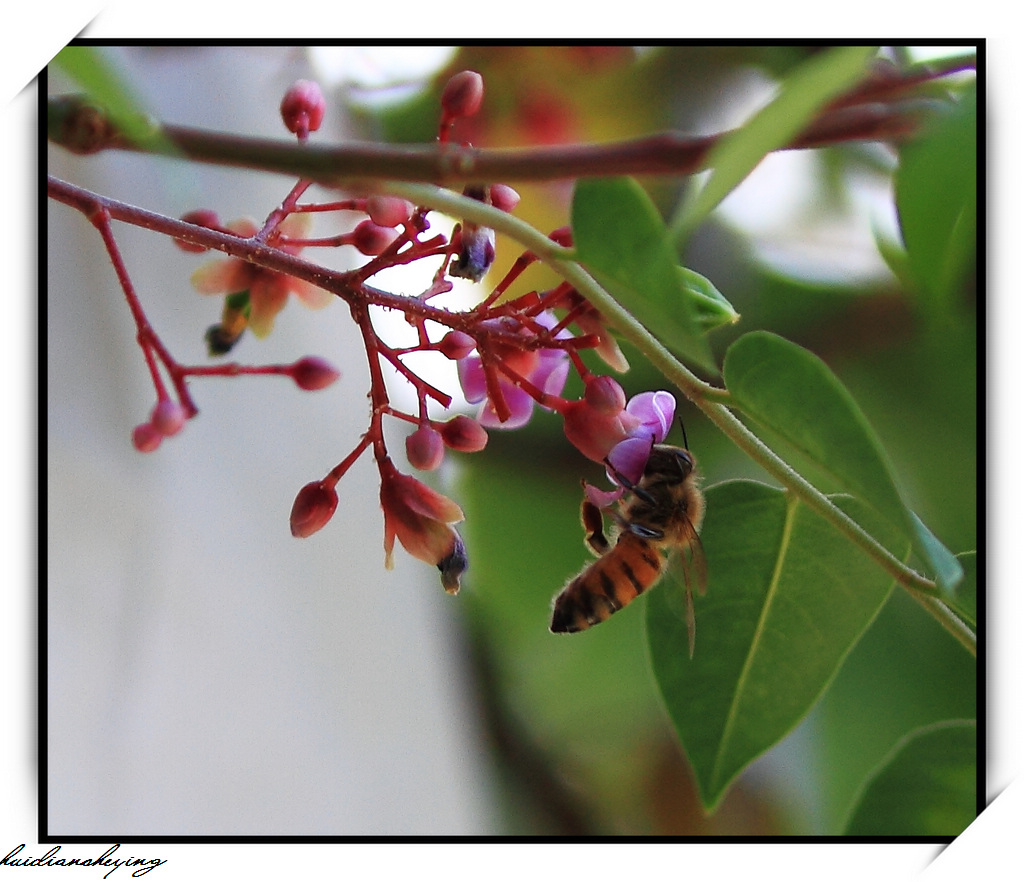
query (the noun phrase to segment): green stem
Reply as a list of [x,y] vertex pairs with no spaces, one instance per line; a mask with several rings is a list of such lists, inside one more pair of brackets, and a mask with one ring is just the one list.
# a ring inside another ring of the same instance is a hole
[[699,379],[589,275],[580,264],[573,262],[571,250],[558,245],[526,223],[506,213],[446,190],[429,185],[390,182],[382,186],[386,191],[453,216],[491,227],[515,240],[534,253],[577,289],[625,339],[631,343],[735,444],[798,499],[830,523],[871,557],[975,656],[976,636],[939,598],[937,584],[918,573],[896,557],[767,446],[727,408],[728,392]]

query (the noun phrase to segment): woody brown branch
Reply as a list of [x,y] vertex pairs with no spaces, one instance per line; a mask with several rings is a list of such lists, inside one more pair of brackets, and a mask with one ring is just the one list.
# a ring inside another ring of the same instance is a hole
[[[445,185],[485,181],[519,182],[630,174],[690,174],[701,170],[711,148],[724,134],[695,137],[672,131],[618,142],[505,149],[481,149],[450,144],[400,146],[381,144],[312,145],[246,137],[171,125],[150,124],[134,143],[125,138],[102,110],[80,95],[50,97],[48,104],[48,139],[74,152],[86,154],[111,149],[141,151],[197,161],[297,175],[326,184],[378,179],[429,182]],[[899,140],[915,132],[927,107],[907,96],[914,85],[952,71],[869,79],[830,106],[783,149],[804,149],[857,140]],[[885,102],[885,97],[901,96],[901,100]]]

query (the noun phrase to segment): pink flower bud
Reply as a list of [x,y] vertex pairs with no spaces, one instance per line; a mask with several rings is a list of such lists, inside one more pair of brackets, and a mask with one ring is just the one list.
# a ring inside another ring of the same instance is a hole
[[432,470],[437,468],[443,460],[444,454],[444,444],[441,433],[429,425],[422,425],[406,438],[406,451],[409,462],[414,468],[422,470]]
[[178,403],[169,399],[157,403],[151,414],[151,422],[154,428],[165,436],[172,436],[180,432],[184,425],[186,417],[185,409]]
[[332,365],[324,359],[317,357],[307,356],[292,364],[289,373],[292,378],[301,389],[308,391],[320,390],[334,383],[340,376],[340,372]]
[[641,424],[640,420],[624,411],[611,415],[602,412],[591,406],[585,398],[571,403],[564,411],[564,432],[569,441],[588,458],[597,462],[602,462],[614,446],[629,437],[631,429]]
[[491,203],[494,207],[506,212],[511,212],[518,204],[521,198],[519,193],[511,187],[501,183],[491,185],[490,190],[490,197]]
[[298,538],[306,538],[321,529],[332,517],[338,503],[338,496],[333,486],[329,486],[322,481],[315,481],[304,486],[299,492],[294,502],[290,517],[290,526],[292,535]]
[[362,253],[369,256],[380,255],[399,235],[395,229],[380,225],[368,219],[359,223],[352,232],[352,244]]
[[450,118],[471,116],[477,113],[481,107],[484,95],[484,84],[483,77],[478,72],[470,70],[464,70],[452,76],[447,83],[442,93],[441,100],[442,108],[446,116]]
[[470,335],[458,330],[450,330],[442,339],[439,344],[439,351],[451,360],[457,360],[467,357],[476,347],[476,341]]
[[441,435],[446,446],[451,449],[463,452],[478,452],[486,446],[488,439],[488,435],[485,429],[476,419],[463,415],[457,415],[443,425]]
[[[212,229],[219,229],[221,225],[219,217],[215,211],[208,209],[200,209],[183,214],[180,219],[185,222]],[[179,239],[174,239],[175,244],[184,251],[192,253],[201,253],[208,250],[206,246],[198,245]]]
[[281,103],[280,110],[284,123],[289,131],[303,138],[310,132],[319,130],[327,106],[318,83],[306,80],[299,80],[288,89]]
[[150,423],[144,423],[135,427],[132,434],[132,440],[133,444],[138,451],[145,453],[152,452],[158,448],[163,438],[163,434]]
[[585,398],[588,404],[602,414],[613,416],[621,412],[626,407],[626,397],[621,385],[615,380],[608,376],[593,377],[587,382],[585,390]]
[[382,195],[374,195],[367,198],[366,203],[366,210],[369,217],[373,222],[383,227],[394,227],[409,220],[414,210],[413,204],[407,200],[397,197]]

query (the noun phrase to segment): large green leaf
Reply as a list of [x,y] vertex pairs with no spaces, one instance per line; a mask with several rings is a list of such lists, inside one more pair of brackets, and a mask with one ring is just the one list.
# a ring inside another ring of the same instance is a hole
[[758,331],[740,337],[727,351],[723,371],[726,384],[737,406],[754,420],[773,431],[831,477],[837,489],[859,497],[911,541],[916,552],[925,561],[950,600],[956,586],[962,579],[963,571],[956,559],[903,502],[883,447],[855,400],[822,360],[804,348],[768,332]]
[[693,278],[681,273],[664,224],[656,207],[639,184],[629,178],[580,180],[576,185],[572,208],[572,226],[576,258],[613,297],[671,350],[687,361],[717,373],[708,343],[702,332],[706,326],[706,314],[709,309],[720,308],[721,294],[713,297],[696,289]]
[[973,721],[950,721],[924,727],[913,732],[900,742],[870,779],[855,806],[845,831],[848,835],[869,836],[957,836],[975,819],[977,812],[977,727]]
[[910,271],[927,296],[927,302],[940,309],[946,306],[950,296],[976,258],[977,190],[977,121],[976,92],[971,88],[947,115],[942,116],[922,138],[912,141],[902,148],[899,167],[895,179],[896,202]]
[[687,206],[677,227],[684,237],[698,225],[758,164],[769,152],[781,148],[791,141],[826,103],[846,90],[865,74],[868,61],[876,52],[876,47],[837,47],[816,55],[793,71],[782,83],[778,95],[739,129],[723,137],[710,152],[706,164],[713,170],[704,185]]
[[[652,592],[647,602],[646,621],[652,668],[667,709],[695,771],[701,798],[708,810],[715,807],[736,774],[795,727],[826,688],[844,658],[883,605],[891,589],[892,580],[827,522],[782,491],[751,481],[734,481],[712,487],[707,493],[707,514],[701,536],[708,563],[708,595],[696,599],[696,652],[690,660],[686,621],[678,612],[670,582]],[[857,500],[841,496],[835,503],[884,534],[887,528]]]

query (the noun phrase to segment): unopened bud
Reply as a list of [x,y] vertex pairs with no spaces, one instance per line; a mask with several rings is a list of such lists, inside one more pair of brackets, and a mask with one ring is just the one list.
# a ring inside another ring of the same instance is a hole
[[359,223],[352,232],[352,244],[362,253],[369,256],[375,256],[380,254],[397,238],[398,234],[394,228],[380,225],[368,219]]
[[152,452],[158,448],[163,438],[163,434],[150,423],[144,423],[135,427],[132,434],[132,441],[135,448],[139,451],[145,453]]
[[487,431],[477,420],[465,415],[457,415],[443,425],[441,435],[447,448],[463,452],[478,452],[486,446],[488,439]]
[[327,106],[318,83],[306,80],[299,80],[288,89],[282,101],[280,109],[283,121],[288,130],[302,138],[310,132],[319,130]]
[[382,195],[374,195],[367,198],[366,205],[366,210],[369,217],[373,222],[383,227],[394,227],[409,220],[414,210],[413,204],[407,200],[398,197]]
[[406,438],[406,447],[407,457],[411,466],[421,470],[432,470],[437,468],[443,460],[444,454],[444,442],[440,433],[430,425],[422,425]]
[[[221,225],[219,217],[215,211],[208,209],[200,209],[183,214],[180,219],[185,222],[212,229],[219,229]],[[193,244],[180,239],[174,239],[175,244],[184,251],[192,253],[201,253],[208,250],[206,246]]]
[[289,372],[290,376],[301,389],[308,391],[320,390],[334,383],[340,376],[340,371],[324,359],[317,357],[307,356],[294,363]]
[[185,409],[178,403],[169,399],[157,403],[151,415],[151,422],[154,428],[164,436],[172,436],[180,432],[184,425],[186,417]]
[[467,333],[456,330],[450,330],[442,339],[439,344],[439,351],[451,360],[458,360],[467,356],[476,348],[476,341]]
[[481,107],[484,95],[484,84],[483,77],[478,72],[470,70],[464,70],[452,76],[447,83],[442,93],[441,103],[444,113],[450,118],[471,116],[477,113]]
[[613,416],[621,412],[626,407],[626,396],[620,384],[610,376],[597,376],[592,378],[586,383],[585,396],[587,403],[600,413]]
[[494,207],[506,212],[511,212],[518,204],[521,198],[519,193],[514,189],[507,185],[498,183],[490,186],[490,199],[491,203]]
[[306,538],[319,530],[331,519],[338,503],[338,496],[333,486],[328,486],[322,481],[315,481],[304,486],[299,492],[293,504],[290,519],[291,533],[297,538]]

